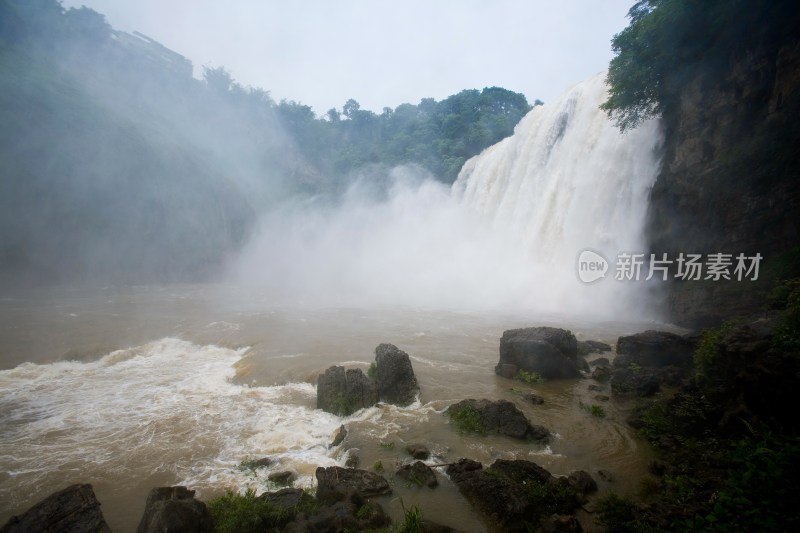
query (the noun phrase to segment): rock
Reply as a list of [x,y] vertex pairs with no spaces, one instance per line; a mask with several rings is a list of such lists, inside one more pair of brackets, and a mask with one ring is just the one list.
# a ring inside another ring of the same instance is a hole
[[542,426],[532,425],[521,411],[511,402],[504,400],[491,401],[484,399],[477,400],[468,398],[450,406],[445,412],[453,419],[460,413],[472,411],[477,413],[480,428],[472,428],[482,433],[495,433],[519,439],[531,439],[541,441],[547,441],[550,432]]
[[391,493],[392,491],[386,479],[376,473],[358,469],[350,469],[334,466],[325,468],[321,467],[316,469],[317,489],[316,496],[319,501],[326,504],[345,500],[353,490],[365,498],[369,498]]
[[545,519],[542,523],[539,530],[542,533],[581,533],[583,530],[577,518],[571,515],[563,515],[553,514]]
[[376,349],[376,376],[378,397],[382,401],[393,404],[404,406],[413,402],[419,390],[418,384],[408,354],[391,344],[380,344]]
[[641,367],[653,367],[660,368],[668,366],[687,367],[691,366],[693,362],[693,356],[696,345],[692,340],[672,333],[660,331],[649,330],[635,335],[619,337],[617,348],[617,356],[612,363],[615,368],[623,368],[635,364]]
[[12,516],[0,530],[3,533],[19,533],[57,531],[64,531],[80,533],[110,533],[110,529],[104,519],[99,503],[90,484],[76,484],[54,493],[37,503],[24,513],[17,516]]
[[611,377],[612,371],[610,367],[599,366],[594,369],[591,376],[594,380],[604,383],[608,381]]
[[590,367],[588,363],[585,359],[578,359],[577,362],[577,366],[579,370],[586,373],[590,372]]
[[614,476],[609,471],[601,469],[597,471],[598,476],[603,480],[608,483],[610,483],[614,481]]
[[523,400],[534,405],[540,405],[544,403],[544,397],[531,393],[526,393],[522,395]]
[[595,395],[594,398],[595,400],[603,402],[606,402],[610,400],[610,397],[607,395]]
[[508,330],[503,333],[500,343],[500,358],[495,370],[498,375],[507,376],[514,366],[515,372],[519,370],[537,373],[546,379],[579,377],[577,351],[577,341],[572,333],[563,329],[547,327],[529,328]]
[[425,446],[421,444],[410,444],[406,447],[406,451],[414,458],[420,460],[424,460],[429,458],[430,454],[429,449]]
[[570,486],[579,494],[586,495],[597,491],[598,487],[596,481],[591,476],[591,475],[584,471],[574,471],[568,476],[567,480]]
[[281,485],[287,485],[292,483],[296,477],[294,473],[290,471],[280,471],[268,474],[268,480],[274,483]]
[[317,388],[317,408],[341,416],[347,416],[360,409],[375,405],[379,399],[374,383],[366,377],[361,369],[346,369],[341,366],[332,366],[319,376]]
[[604,390],[604,387],[597,385],[593,384],[591,384],[586,388],[590,391],[593,391],[600,392]]
[[247,462],[248,467],[255,469],[259,468],[266,467],[272,464],[273,460],[269,457],[264,457],[259,459]]
[[347,430],[343,424],[338,429],[335,434],[332,442],[329,447],[330,449],[339,445],[343,442],[347,435]]
[[577,350],[579,355],[587,355],[593,353],[603,353],[601,352],[611,351],[611,346],[605,343],[597,341],[588,340],[586,341],[577,341]]
[[348,452],[347,458],[345,462],[345,466],[349,468],[357,468],[360,462],[360,451],[356,448],[350,448]]
[[182,486],[162,487],[152,489],[147,498],[144,513],[137,529],[137,533],[157,533],[179,531],[210,533],[214,531],[213,520],[205,504],[194,498],[195,491]]
[[513,532],[535,530],[537,525],[551,514],[569,514],[580,505],[578,496],[565,480],[557,480],[545,469],[529,461],[519,460],[499,460],[486,470],[478,463],[468,459],[462,459],[447,468],[446,472],[462,494],[473,506],[500,530]]
[[396,475],[419,487],[426,486],[433,488],[439,484],[434,471],[424,463],[420,461],[417,461],[411,464],[407,464],[402,466],[397,470]]
[[588,362],[590,366],[610,367],[611,363],[608,358],[604,357],[601,357]]
[[613,372],[610,382],[612,392],[616,395],[632,395],[640,397],[646,397],[651,396],[660,390],[660,384],[661,380],[651,372],[645,371],[634,371],[628,368],[617,368]]
[[382,530],[391,524],[391,520],[378,502],[368,501],[357,492],[350,489],[343,499],[321,508],[312,515],[297,515],[294,520],[279,530],[281,531],[295,533],[355,531],[375,531]]
[[648,471],[652,474],[660,477],[664,476],[667,470],[667,464],[659,459],[654,459],[649,462],[648,467]]
[[289,511],[294,511],[302,504],[310,500],[310,496],[301,489],[295,488],[285,488],[278,491],[261,494],[258,499],[265,501],[282,510]]

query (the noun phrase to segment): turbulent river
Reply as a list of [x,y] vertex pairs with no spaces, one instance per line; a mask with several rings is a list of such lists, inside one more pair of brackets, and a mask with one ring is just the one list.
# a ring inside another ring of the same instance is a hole
[[[347,449],[358,448],[365,469],[380,459],[390,479],[397,461],[408,459],[402,448],[408,443],[425,443],[432,451],[431,465],[468,457],[487,463],[497,458],[528,458],[561,475],[580,468],[591,472],[605,489],[631,490],[644,472],[648,457],[647,448],[624,423],[624,405],[606,403],[607,419],[593,418],[580,404],[597,403],[586,379],[554,381],[531,387],[493,374],[503,329],[535,325],[555,325],[571,329],[580,338],[615,342],[616,336],[652,328],[653,324],[580,322],[556,316],[455,313],[411,308],[345,308],[275,307],[253,290],[226,286],[174,286],[43,291],[5,297],[0,302],[0,334],[4,368],[0,373],[0,522],[53,491],[76,482],[92,482],[114,531],[133,531],[142,513],[146,494],[154,485],[187,484],[203,499],[253,485],[260,491],[271,488],[265,476],[274,471],[291,470],[299,474],[298,485],[312,486],[315,467],[344,463]],[[377,406],[343,419],[315,409],[317,376],[333,363],[366,369],[380,342],[391,342],[409,353],[421,387],[420,400],[409,407]],[[452,402],[469,397],[514,400],[533,422],[547,426],[555,435],[549,446],[522,443],[503,437],[459,435],[442,412]],[[425,516],[467,531],[482,531],[482,523],[440,471],[439,489],[411,489],[396,481],[394,495],[383,499],[388,512],[396,517],[402,513],[398,497],[422,509]],[[255,472],[238,467],[242,461],[264,457],[276,459],[272,466]],[[533,390],[545,398],[544,405],[527,405],[514,390]],[[334,431],[343,423],[350,431],[342,446],[329,449]],[[595,474],[603,468],[616,478],[610,485]]]

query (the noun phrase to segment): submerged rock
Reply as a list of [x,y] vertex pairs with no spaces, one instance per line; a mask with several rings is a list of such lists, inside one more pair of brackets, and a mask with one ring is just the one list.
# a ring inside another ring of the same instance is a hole
[[500,359],[495,369],[495,373],[504,377],[514,377],[519,370],[536,373],[545,379],[566,378],[578,377],[580,375],[577,354],[577,341],[572,333],[563,329],[547,327],[536,327],[508,330],[503,333],[500,343]]
[[319,376],[317,387],[317,408],[341,416],[347,416],[360,409],[376,405],[378,397],[377,391],[373,382],[359,369],[346,369],[341,366],[332,366]]
[[320,467],[316,469],[317,488],[316,497],[322,503],[327,504],[347,500],[353,490],[365,498],[369,498],[391,493],[391,488],[387,480],[378,474],[365,470],[333,466],[325,468]]
[[439,484],[435,474],[431,468],[421,461],[417,461],[413,463],[401,466],[396,473],[397,476],[402,478],[419,487],[426,486],[430,488],[434,488]]
[[425,460],[430,456],[430,452],[428,448],[424,445],[420,444],[409,444],[406,448],[406,450],[413,458],[421,460]]
[[20,533],[54,531],[65,531],[83,533],[110,533],[110,529],[104,519],[99,503],[90,484],[76,484],[54,493],[36,504],[23,514],[16,516],[12,516],[0,530],[3,533]]
[[384,343],[376,347],[376,379],[378,395],[380,401],[402,406],[412,403],[420,390],[408,354],[391,344]]
[[506,400],[491,401],[484,399],[466,399],[450,406],[446,412],[461,431],[470,432],[499,434],[519,439],[530,439],[545,442],[549,436],[549,431],[541,425],[533,425],[513,403]]
[[205,504],[194,498],[195,491],[182,486],[153,488],[150,492],[146,501],[144,513],[137,529],[137,533],[159,533],[171,531],[188,531],[202,533],[212,533],[214,529],[213,519]]

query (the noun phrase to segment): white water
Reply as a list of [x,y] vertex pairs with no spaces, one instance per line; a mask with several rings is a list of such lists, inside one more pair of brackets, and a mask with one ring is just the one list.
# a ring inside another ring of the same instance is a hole
[[[621,135],[598,106],[606,100],[607,90],[602,73],[568,90],[554,104],[535,107],[517,126],[514,134],[465,163],[453,188],[454,194],[470,209],[481,214],[494,229],[515,235],[527,252],[531,266],[536,272],[538,304],[546,309],[562,309],[606,315],[603,311],[613,307],[616,313],[624,310],[633,311],[644,291],[640,285],[613,281],[613,260],[619,252],[644,252],[643,228],[649,191],[657,175],[662,137],[656,120],[648,121],[633,131]],[[576,274],[576,259],[580,251],[588,248],[600,251],[612,264],[608,278],[591,287],[579,284]]]
[[534,108],[518,125],[514,134],[466,163],[452,190],[407,168],[395,169],[387,199],[377,200],[353,186],[342,206],[321,210],[313,206],[297,206],[269,215],[235,267],[235,281],[268,286],[289,300],[338,305],[409,305],[445,309],[523,309],[598,317],[641,316],[642,284],[615,282],[613,269],[604,281],[588,287],[577,280],[577,255],[586,247],[602,252],[612,265],[617,253],[643,251],[642,233],[648,194],[658,171],[661,137],[656,120],[622,136],[598,106],[607,98],[603,73],[570,89],[555,103]]

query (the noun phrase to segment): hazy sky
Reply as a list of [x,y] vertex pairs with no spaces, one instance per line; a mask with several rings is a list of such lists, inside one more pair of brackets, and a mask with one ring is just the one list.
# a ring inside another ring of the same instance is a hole
[[417,104],[425,96],[439,100],[463,89],[499,86],[525,94],[529,100],[553,100],[562,90],[606,68],[611,56],[610,39],[627,25],[626,13],[635,0],[283,0],[232,0],[63,0],[64,7],[88,6],[103,14],[115,29],[142,32],[193,61],[197,76],[204,66],[227,68],[240,84],[268,89],[275,100],[290,99],[312,106],[317,114],[342,105],[349,97],[357,100],[363,108],[377,111],[406,102]]

